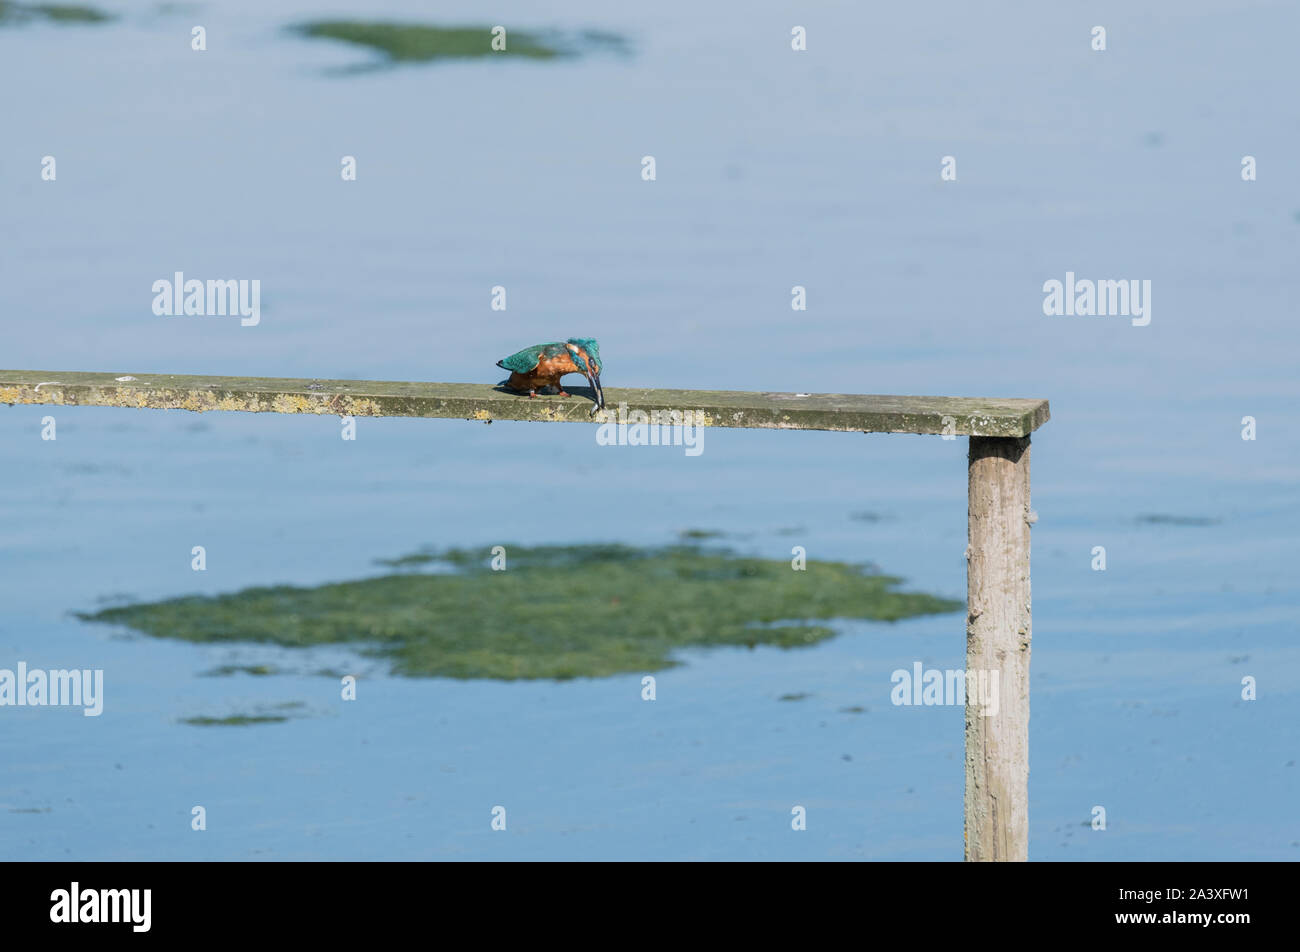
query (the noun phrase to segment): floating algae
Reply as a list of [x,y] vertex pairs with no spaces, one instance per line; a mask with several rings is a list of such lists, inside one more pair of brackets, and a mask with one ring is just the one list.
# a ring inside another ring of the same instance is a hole
[[1200,527],[1211,526],[1219,524],[1220,520],[1211,517],[1164,514],[1139,514],[1137,521],[1144,524],[1179,526],[1183,527]]
[[492,571],[488,553],[456,549],[393,560],[398,566],[439,563],[440,573],[406,571],[381,577],[305,588],[287,586],[261,587],[218,596],[196,596],[107,608],[78,617],[92,621],[124,625],[149,635],[204,643],[227,642],[273,643],[290,648],[349,643],[364,653],[384,657],[400,675],[506,679],[562,679],[658,670],[674,665],[673,652],[687,647],[772,645],[784,648],[807,646],[834,636],[833,628],[816,622],[837,618],[890,620],[958,610],[961,603],[924,594],[894,591],[900,580],[845,563],[809,560],[805,571],[793,571],[788,561],[743,556],[726,549],[680,544],[653,549],[619,545],[507,546],[506,571]]
[[279,673],[278,669],[268,665],[247,665],[227,664],[215,667],[201,673],[201,676],[214,677],[223,677],[238,674],[245,674],[253,676],[269,676]]
[[78,5],[14,3],[0,0],[0,26],[23,24],[39,19],[59,23],[104,23],[114,18],[110,15],[93,8]]
[[232,715],[220,718],[205,716],[199,716],[181,719],[183,723],[195,726],[248,726],[257,724],[276,723],[282,723],[287,721],[288,717],[281,715]]
[[496,56],[545,60],[574,57],[596,49],[627,53],[627,43],[621,36],[598,31],[585,31],[576,33],[509,31],[503,36],[495,36],[491,26],[460,26],[454,27],[404,23],[343,20],[302,22],[288,28],[292,33],[309,38],[336,40],[368,48],[384,55],[383,65]]
[[195,726],[247,726],[263,724],[287,722],[291,716],[298,717],[303,715],[275,713],[277,711],[296,711],[306,707],[302,701],[291,701],[260,708],[257,713],[247,714],[237,714],[219,717],[201,715],[181,719],[183,723]]

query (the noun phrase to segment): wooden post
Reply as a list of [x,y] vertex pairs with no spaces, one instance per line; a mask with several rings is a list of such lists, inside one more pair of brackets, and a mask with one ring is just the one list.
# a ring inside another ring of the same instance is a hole
[[[1028,853],[1028,757],[1029,673],[1031,638],[1030,577],[1030,439],[971,436],[969,443],[968,484],[968,530],[967,701],[965,713],[966,763],[965,798],[965,859],[969,861],[1025,861]],[[989,704],[969,688],[980,681],[996,689],[996,704]]]

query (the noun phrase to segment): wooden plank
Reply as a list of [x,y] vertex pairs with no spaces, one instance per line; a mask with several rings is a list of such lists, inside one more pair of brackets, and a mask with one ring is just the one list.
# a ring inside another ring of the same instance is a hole
[[1027,860],[1028,843],[1028,771],[1029,671],[1031,648],[1030,557],[1030,439],[972,437],[968,460],[968,548],[967,685],[982,678],[986,684],[994,684],[990,674],[997,672],[994,704],[973,696],[968,686],[966,712],[965,858],[969,861]]
[[616,422],[620,403],[639,411],[694,411],[701,426],[1022,437],[1046,423],[1050,414],[1047,400],[605,388],[608,412],[591,417],[590,389],[573,386],[571,398],[540,396],[534,400],[485,384],[407,382],[171,375],[121,372],[104,373],[0,370],[0,403],[261,412],[456,418],[483,421]]

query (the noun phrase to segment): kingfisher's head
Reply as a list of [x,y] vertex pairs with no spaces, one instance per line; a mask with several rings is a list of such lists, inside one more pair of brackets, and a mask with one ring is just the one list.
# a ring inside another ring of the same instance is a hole
[[569,338],[565,345],[578,369],[587,376],[595,397],[597,409],[604,409],[604,399],[600,379],[600,375],[603,368],[599,353],[597,340],[590,338]]

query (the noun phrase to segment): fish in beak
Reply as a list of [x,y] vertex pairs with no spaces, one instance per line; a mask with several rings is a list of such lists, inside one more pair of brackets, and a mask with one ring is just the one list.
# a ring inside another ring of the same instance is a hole
[[599,410],[603,410],[605,406],[603,391],[601,387],[600,376],[599,371],[592,371],[590,362],[589,361],[585,373],[592,388],[595,399],[595,404],[591,412],[593,416]]

